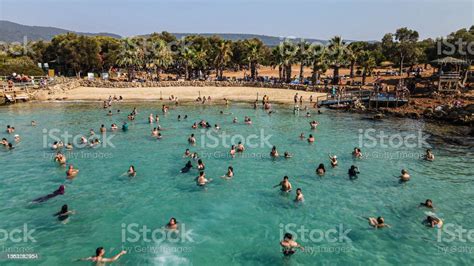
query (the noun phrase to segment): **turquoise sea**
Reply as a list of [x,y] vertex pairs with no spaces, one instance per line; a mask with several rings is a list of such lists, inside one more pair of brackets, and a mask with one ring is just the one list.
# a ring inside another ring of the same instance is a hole
[[[234,104],[230,106],[173,106],[168,115],[163,114],[159,103],[119,103],[112,106],[113,116],[107,116],[100,103],[32,103],[0,107],[0,136],[13,142],[13,135],[5,133],[6,125],[14,126],[21,139],[13,151],[0,147],[0,265],[91,265],[74,260],[93,255],[97,247],[105,246],[107,258],[124,249],[129,251],[115,265],[402,265],[470,265],[474,259],[474,238],[472,218],[474,211],[474,151],[472,139],[452,133],[438,133],[447,128],[411,119],[389,119],[374,121],[359,115],[324,110],[322,114],[307,118],[304,111],[296,116],[288,105],[275,106],[276,113],[269,115],[261,109],[254,110],[247,104]],[[106,132],[109,139],[106,144],[95,148],[76,148],[70,152],[64,151],[68,160],[81,171],[74,180],[66,180],[65,168],[52,161],[51,138],[67,132],[72,136],[88,136],[91,128],[100,136],[99,125],[122,124],[135,106],[138,110],[136,121],[129,121],[129,131]],[[204,189],[197,186],[194,179],[199,173],[195,168],[183,175],[180,170],[188,160],[181,157],[187,148],[199,154],[206,166],[206,176],[214,180]],[[288,257],[283,256],[279,245],[283,232],[291,231],[305,250]],[[417,206],[428,198],[434,200],[434,214],[444,221],[446,231],[426,227],[422,223],[429,210]],[[152,138],[148,117],[150,113],[159,114],[163,137],[160,141]],[[245,142],[250,140],[244,153],[233,158],[229,156],[229,140],[240,141],[242,136]],[[65,225],[53,216],[65,203],[76,212]],[[363,217],[383,216],[391,228],[373,230]],[[190,128],[192,124],[202,119],[221,126],[219,133]],[[54,192],[63,183],[66,187],[66,193],[39,204],[31,204],[32,199]],[[278,188],[273,188],[287,174],[294,188],[290,195],[282,195]],[[174,216],[182,227],[178,234],[160,229]],[[33,239],[21,240],[8,236],[16,229],[24,230],[26,225]],[[275,145],[282,156],[286,150],[292,154],[292,158],[271,159],[269,145]],[[37,260],[7,260],[7,254],[38,254]],[[411,173],[411,181],[400,185],[396,177],[404,167]],[[351,165],[359,166],[360,173],[357,180],[350,181],[346,173]],[[420,159],[429,145],[437,158],[432,162]],[[296,188],[301,188],[306,201],[300,205],[293,202]],[[389,145],[372,137],[381,131],[394,141]],[[421,145],[400,145],[399,140],[415,137]],[[337,154],[339,163],[335,169],[330,167],[328,153]],[[317,140],[312,145],[298,137],[303,131],[306,136],[313,134]],[[353,159],[351,151],[360,145],[365,158]],[[327,171],[323,177],[316,176],[315,168],[323,162]],[[133,179],[123,174],[133,164],[138,173]],[[235,174],[232,180],[221,179],[231,165]],[[195,146],[188,145],[187,138],[194,133],[198,142]],[[309,124],[312,119],[321,123],[316,130],[311,130]],[[244,116],[252,118],[253,125],[243,124]],[[464,233],[453,236],[454,228],[461,228]],[[36,128],[29,125],[32,120],[38,121]],[[239,123],[232,123],[233,117],[238,117]],[[178,114],[188,119],[177,120]]]

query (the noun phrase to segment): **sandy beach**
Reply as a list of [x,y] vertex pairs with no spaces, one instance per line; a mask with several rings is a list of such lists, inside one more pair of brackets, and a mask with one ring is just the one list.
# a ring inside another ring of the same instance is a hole
[[160,100],[160,95],[166,100],[172,95],[178,97],[179,101],[194,101],[199,95],[208,97],[209,95],[214,100],[220,100],[226,98],[232,101],[254,101],[257,97],[257,92],[260,101],[264,95],[270,96],[270,102],[287,103],[292,103],[295,92],[302,96],[306,103],[312,94],[314,102],[318,96],[326,95],[322,93],[301,91],[285,89],[257,88],[251,87],[156,87],[122,88],[108,88],[86,87],[80,87],[64,92],[48,96],[55,99],[60,98],[67,100],[85,100],[92,101],[108,99],[109,96],[122,96],[125,101],[144,100]]

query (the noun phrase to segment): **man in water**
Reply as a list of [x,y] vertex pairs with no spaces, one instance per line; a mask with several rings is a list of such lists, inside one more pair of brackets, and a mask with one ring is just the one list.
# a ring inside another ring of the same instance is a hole
[[400,182],[406,182],[410,180],[410,176],[407,170],[403,169],[401,171],[401,175],[399,176],[400,180]]
[[301,188],[297,188],[296,193],[296,194],[295,202],[303,202],[304,200],[304,196],[302,192]]
[[296,253],[296,249],[298,248],[302,250],[304,250],[305,249],[292,239],[294,238],[293,237],[292,234],[288,233],[285,233],[283,240],[280,242],[281,248],[282,246],[282,251],[285,256],[290,256]]
[[431,149],[428,149],[427,148],[426,153],[424,157],[425,160],[429,161],[433,161],[435,158],[434,154],[432,153]]
[[199,175],[196,179],[196,181],[198,186],[202,186],[202,187],[206,185],[207,184],[212,181],[212,179],[210,180],[206,179],[205,176],[204,172],[202,170]]
[[350,169],[348,171],[349,179],[352,180],[356,179],[359,177],[356,175],[360,173],[358,167],[357,167],[354,165],[352,165]]
[[289,177],[287,176],[285,176],[282,181],[278,184],[274,186],[274,188],[279,187],[282,192],[287,192],[287,193],[291,192],[292,186],[290,182],[289,181]]
[[425,207],[430,209],[434,209],[434,207],[431,199],[428,199],[424,202],[426,203],[420,203],[419,207]]
[[97,255],[86,258],[80,260],[86,261],[90,261],[99,263],[112,262],[116,261],[117,260],[123,255],[127,253],[126,251],[122,251],[116,255],[111,258],[106,258],[102,257],[105,255],[105,249],[102,247],[100,247],[96,249],[96,254]]
[[376,219],[372,217],[369,217],[368,220],[369,220],[369,224],[375,228],[376,229],[386,227],[390,227],[389,225],[384,223],[384,219],[383,217],[379,217]]
[[79,169],[74,169],[73,165],[69,165],[69,167],[66,173],[68,179],[72,179],[76,177],[79,171]]

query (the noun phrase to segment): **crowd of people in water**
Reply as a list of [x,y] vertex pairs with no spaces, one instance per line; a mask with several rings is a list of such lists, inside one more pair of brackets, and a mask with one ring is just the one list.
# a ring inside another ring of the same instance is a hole
[[[192,152],[187,148],[181,158],[187,159],[186,165],[179,172],[188,173],[193,169],[197,169],[197,175],[194,180],[197,186],[205,189],[208,184],[214,180],[211,178],[207,178],[205,173],[206,165],[196,152]],[[65,144],[59,140],[51,144],[51,149],[55,151],[54,162],[67,169],[65,178],[71,180],[77,177],[80,169],[75,168],[73,164],[68,163],[66,156],[61,150],[72,150],[76,148],[70,143]],[[305,249],[296,242],[290,233],[286,233],[280,243],[284,256],[293,255],[297,249]],[[111,262],[116,260],[126,253],[124,250],[111,258],[104,258],[105,250],[102,246],[96,249],[96,255],[82,259],[97,262]],[[151,136],[159,140],[163,137],[161,133],[162,129],[160,125],[160,115],[151,113],[147,119],[147,123],[156,125],[152,128]],[[13,141],[3,138],[0,144],[11,151],[15,148],[13,142],[17,143],[21,141],[20,137],[15,131],[15,127],[7,124],[6,133],[14,136]],[[32,200],[33,203],[42,203],[48,200],[65,194],[66,186],[62,184],[56,190],[51,193]],[[66,223],[71,215],[75,214],[75,210],[70,210],[68,205],[64,204],[58,212],[53,215],[61,222]],[[85,147],[94,147],[100,144],[99,138],[93,137],[97,134],[91,128],[89,132],[90,137],[82,136],[80,143]],[[378,229],[390,227],[382,216],[375,217],[361,217],[367,220],[371,227]],[[282,194],[290,194],[293,189],[289,176],[285,176],[274,188],[279,188]],[[434,215],[428,215],[423,222],[427,227],[441,228],[443,224],[442,220]],[[211,125],[208,121],[202,119],[191,124],[191,129],[203,128],[217,130],[221,129],[218,124]],[[104,102],[104,108],[109,109],[106,116],[121,115],[120,109],[115,112],[110,110],[114,101],[122,101],[123,98],[114,96]],[[231,146],[229,154],[232,158],[246,150],[243,144],[240,142]],[[269,98],[266,94],[261,101],[261,108],[270,115],[274,113]],[[348,170],[348,179],[353,181],[357,179],[360,171],[356,165],[351,165]],[[407,169],[402,169],[400,175],[396,176],[402,184],[411,180]],[[338,157],[334,154],[328,154],[330,168],[339,167]],[[360,148],[355,146],[351,154],[354,159],[363,160],[364,156]],[[228,166],[227,171],[221,178],[228,180],[234,178],[234,166]],[[294,200],[296,203],[305,201],[302,188],[297,188]],[[315,170],[316,176],[324,176],[328,170],[323,162]],[[138,176],[134,165],[130,165],[129,169],[123,174],[131,178]],[[170,230],[177,230],[179,226],[175,218],[171,218],[166,228]],[[316,142],[312,133],[307,138],[303,132],[298,137],[310,143]],[[135,120],[139,112],[135,107],[127,116],[127,120]],[[427,199],[424,203],[420,203],[420,207],[434,209],[432,199]],[[269,157],[274,158],[281,157],[276,147],[272,146]],[[434,161],[435,157],[429,148],[423,158],[428,161]],[[320,125],[315,119],[309,122],[310,130],[315,130]],[[187,141],[191,146],[196,144],[195,134],[190,134]],[[303,103],[303,97],[296,94],[294,98],[295,105]],[[163,104],[161,108],[163,115],[169,113],[169,106]],[[211,97],[198,97],[195,102],[211,101]],[[252,119],[246,115],[243,122],[248,125],[252,125]],[[128,125],[125,120],[120,127],[122,131],[128,131]],[[102,135],[109,130],[102,124],[99,130]],[[118,125],[114,123],[110,127],[111,132],[119,130]],[[176,119],[187,121],[189,116],[178,115]],[[286,150],[283,155],[286,160],[293,156]],[[239,124],[239,119],[235,116],[231,122]],[[169,100],[177,102],[177,97],[170,96]],[[255,109],[259,107],[258,100],[252,105]],[[37,121],[31,121],[31,126],[37,126]],[[220,111],[220,115],[233,115]],[[224,99],[225,105],[229,104],[228,100]],[[311,117],[309,111],[305,117]]]

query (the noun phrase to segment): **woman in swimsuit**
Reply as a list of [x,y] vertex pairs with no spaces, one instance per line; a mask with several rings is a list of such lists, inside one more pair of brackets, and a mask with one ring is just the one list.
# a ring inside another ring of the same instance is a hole
[[298,248],[302,250],[304,250],[305,249],[292,239],[294,238],[293,237],[292,234],[288,233],[285,233],[284,238],[280,243],[281,247],[282,247],[282,251],[285,256],[290,256],[296,253],[296,249]]
[[64,205],[63,205],[60,211],[53,215],[56,216],[57,216],[58,220],[61,221],[66,221],[69,217],[69,215],[71,215],[75,214],[75,211],[69,211],[68,209],[68,205],[66,204]]

